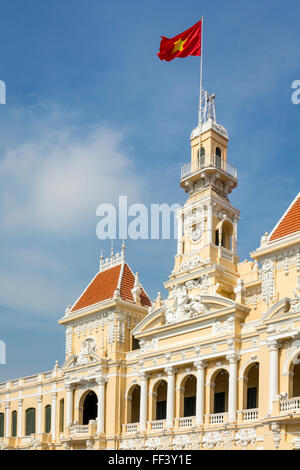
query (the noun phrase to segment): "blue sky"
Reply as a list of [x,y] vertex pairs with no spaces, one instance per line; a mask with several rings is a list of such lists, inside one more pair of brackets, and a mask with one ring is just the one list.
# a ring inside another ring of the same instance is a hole
[[[64,357],[64,329],[56,324],[66,306],[75,300],[97,270],[100,250],[109,253],[110,241],[101,242],[96,236],[96,206],[102,202],[114,202],[119,194],[128,194],[130,201],[149,203],[153,202],[184,203],[186,196],[179,186],[180,167],[190,159],[189,134],[196,124],[199,81],[199,58],[192,57],[167,63],[160,61],[156,56],[161,35],[172,37],[188,28],[204,16],[204,87],[216,94],[217,120],[227,128],[230,138],[228,160],[239,169],[239,185],[230,199],[241,211],[239,230],[239,253],[242,261],[259,245],[261,235],[272,228],[299,190],[300,106],[291,103],[291,83],[300,78],[299,48],[300,38],[299,21],[300,3],[292,0],[283,6],[282,1],[206,1],[190,0],[184,3],[178,0],[153,1],[51,0],[0,0],[0,77],[7,85],[7,105],[0,105],[0,338],[7,344],[7,365],[0,367],[0,381],[51,369],[56,359],[62,364]],[[144,286],[153,298],[170,273],[176,248],[174,241],[156,240],[127,241],[127,260],[134,270],[139,271]]]

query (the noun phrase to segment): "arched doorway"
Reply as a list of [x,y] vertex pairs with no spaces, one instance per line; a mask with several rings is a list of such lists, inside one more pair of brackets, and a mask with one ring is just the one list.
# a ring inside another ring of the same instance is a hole
[[228,408],[228,394],[229,376],[228,372],[224,369],[218,371],[214,381],[215,385],[214,387],[213,408],[213,413],[222,413],[227,412]]
[[97,406],[98,400],[97,396],[93,391],[89,391],[86,396],[84,400],[83,407],[83,420],[82,425],[87,425],[88,424],[90,420],[95,420],[97,417]]

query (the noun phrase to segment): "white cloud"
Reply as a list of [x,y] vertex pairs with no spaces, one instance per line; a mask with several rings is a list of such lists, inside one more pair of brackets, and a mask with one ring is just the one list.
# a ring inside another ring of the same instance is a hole
[[62,235],[66,235],[72,232],[74,236],[85,231],[89,222],[96,223],[95,211],[99,203],[115,201],[119,194],[127,194],[129,199],[140,199],[142,182],[137,174],[130,158],[122,148],[122,134],[101,125],[84,137],[78,138],[74,129],[51,130],[43,131],[40,138],[32,139],[14,148],[9,148],[0,162],[0,181],[2,181],[0,211],[3,229],[10,231],[38,231]]

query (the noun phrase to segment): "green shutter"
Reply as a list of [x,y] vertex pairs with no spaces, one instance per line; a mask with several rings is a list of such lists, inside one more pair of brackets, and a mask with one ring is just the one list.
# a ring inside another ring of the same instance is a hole
[[26,436],[28,436],[32,434],[35,434],[35,409],[33,408],[29,408],[31,409],[26,410]]
[[12,414],[12,437],[16,437],[17,435],[17,411],[13,411]]
[[64,430],[64,399],[61,399],[60,402],[60,432],[63,432]]
[[0,413],[0,437],[4,437],[4,414],[2,413]]
[[51,429],[51,405],[47,405],[45,408],[45,433],[49,433]]

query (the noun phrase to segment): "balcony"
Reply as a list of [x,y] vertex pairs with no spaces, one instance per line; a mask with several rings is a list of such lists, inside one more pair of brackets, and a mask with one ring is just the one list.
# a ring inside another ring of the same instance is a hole
[[258,409],[245,409],[247,410],[242,410],[242,420],[245,421],[253,421],[258,419]]
[[70,426],[70,435],[76,435],[89,434],[89,425],[80,425],[74,424]]
[[151,430],[161,430],[165,428],[166,420],[154,420],[156,421],[151,421]]
[[209,415],[209,424],[215,425],[216,424],[221,424],[225,423],[227,417],[227,413],[214,413]]
[[219,257],[220,257],[227,260],[232,262],[233,260],[234,255],[232,251],[229,250],[222,246],[219,246]]
[[280,412],[300,411],[300,397],[292,397],[294,398],[290,398],[282,399],[280,401]]
[[181,181],[182,181],[195,175],[202,170],[213,170],[218,169],[226,175],[228,175],[232,178],[237,179],[237,169],[231,165],[226,161],[219,156],[215,155],[203,155],[200,159],[191,163],[185,164],[181,169]]
[[138,432],[139,428],[139,423],[127,423],[129,424],[124,424],[122,425],[122,429],[123,433],[134,433]]
[[195,421],[195,417],[191,416],[192,417],[188,417],[178,418],[179,424],[179,428],[184,428],[191,427],[193,426]]

